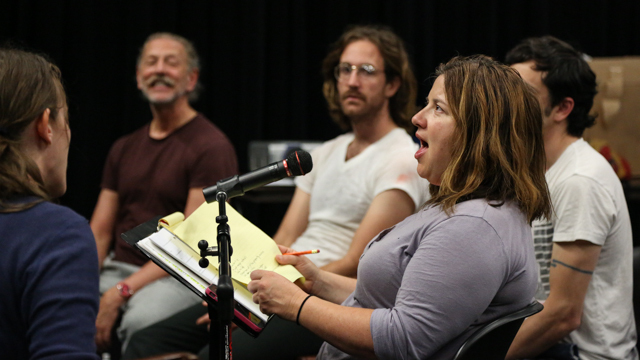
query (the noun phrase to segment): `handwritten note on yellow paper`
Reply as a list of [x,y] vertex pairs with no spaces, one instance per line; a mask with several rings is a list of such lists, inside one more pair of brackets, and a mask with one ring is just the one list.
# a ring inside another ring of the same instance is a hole
[[[303,276],[291,265],[282,266],[274,259],[280,252],[274,241],[261,230],[241,215],[227,203],[226,209],[230,230],[231,244],[233,251],[230,264],[232,278],[244,284],[250,282],[250,274],[253,270],[260,269],[273,271],[293,282]],[[197,245],[200,240],[207,240],[210,246],[215,246],[217,242],[217,229],[218,225],[215,220],[218,214],[219,206],[217,202],[203,204],[186,219],[174,227],[170,227],[170,230],[198,253],[200,253]],[[210,261],[215,264],[218,260],[211,257]]]

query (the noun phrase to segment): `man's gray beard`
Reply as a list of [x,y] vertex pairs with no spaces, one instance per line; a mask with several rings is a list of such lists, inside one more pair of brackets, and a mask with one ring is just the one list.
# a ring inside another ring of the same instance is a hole
[[172,97],[168,99],[160,101],[152,100],[148,95],[146,91],[141,91],[140,93],[143,99],[150,103],[152,105],[169,105],[174,103],[182,96],[186,94],[186,92],[177,93]]

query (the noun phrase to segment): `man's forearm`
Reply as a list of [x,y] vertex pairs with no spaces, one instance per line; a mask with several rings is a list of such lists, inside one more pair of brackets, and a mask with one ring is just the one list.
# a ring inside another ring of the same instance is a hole
[[131,290],[135,292],[141,289],[145,286],[159,279],[169,275],[166,272],[151,261],[149,261],[144,265],[136,272],[124,280]]
[[[506,359],[511,360],[535,357],[557,343],[578,327],[579,323],[570,317],[559,315],[563,312],[556,312],[546,308],[542,312],[526,319],[517,334],[508,352]],[[570,312],[568,310],[565,314]]]
[[90,222],[90,226],[95,238],[97,248],[99,264],[101,269],[110,248],[110,246],[113,240],[113,232],[117,216],[119,200],[117,192],[109,189],[103,189],[100,194]]
[[585,241],[577,240],[572,242],[557,242],[553,244],[551,267],[549,275],[549,283],[550,289],[549,296],[544,304],[545,308],[539,313],[525,320],[512,345],[508,354],[508,359],[526,358],[534,356],[554,345],[580,326],[582,316],[583,306],[592,275],[600,255],[601,246]]
[[297,237],[291,236],[287,236],[283,234],[280,231],[274,235],[273,239],[277,245],[282,245],[287,247],[291,247],[291,245],[295,242],[296,238]]
[[334,261],[322,267],[322,271],[323,270],[345,276],[355,278],[357,275],[358,259],[355,261],[350,260],[350,259],[346,257],[341,259]]
[[110,246],[110,242],[111,238],[109,235],[99,234],[93,233],[96,241],[96,245],[98,257],[98,261],[100,269],[102,269],[103,264],[108,254]]

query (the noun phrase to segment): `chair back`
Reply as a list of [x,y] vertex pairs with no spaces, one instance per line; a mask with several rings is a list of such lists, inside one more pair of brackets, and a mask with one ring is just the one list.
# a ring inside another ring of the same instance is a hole
[[[640,246],[633,248],[633,304],[635,317],[636,329],[638,334],[640,334]],[[636,347],[640,349],[640,343]]]
[[504,316],[486,325],[472,335],[461,347],[453,360],[476,360],[480,359],[485,360],[504,360],[510,346],[521,325],[525,318],[540,312],[544,308],[541,303],[534,301],[533,303],[522,309],[510,314]]

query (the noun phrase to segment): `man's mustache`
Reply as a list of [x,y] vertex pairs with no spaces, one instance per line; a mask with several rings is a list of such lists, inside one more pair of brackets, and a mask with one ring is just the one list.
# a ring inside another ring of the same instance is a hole
[[150,86],[154,86],[160,84],[170,87],[174,87],[175,86],[175,82],[173,80],[162,75],[154,75],[154,76],[149,79],[148,78],[147,85]]
[[350,91],[345,93],[341,96],[341,100],[343,100],[349,97],[355,97],[360,99],[365,100],[365,96],[360,93],[356,91]]

